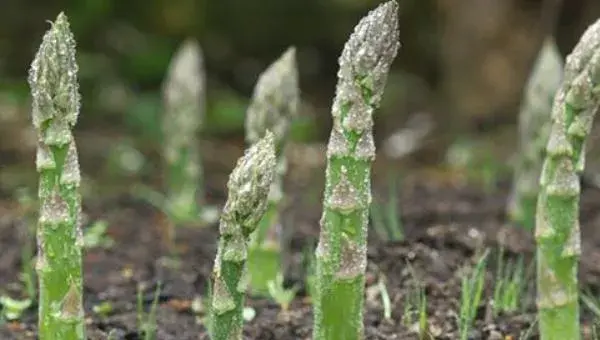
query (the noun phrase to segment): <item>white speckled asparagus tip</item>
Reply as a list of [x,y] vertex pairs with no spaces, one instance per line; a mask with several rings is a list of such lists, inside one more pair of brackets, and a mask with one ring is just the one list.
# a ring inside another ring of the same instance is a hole
[[519,151],[516,155],[516,160],[512,192],[507,205],[507,214],[514,223],[531,231],[535,225],[535,213],[539,188],[539,179],[552,123],[550,115],[552,110],[554,96],[561,84],[563,72],[563,61],[553,38],[546,38],[532,71],[525,89],[525,93],[519,116],[518,126],[519,134]]
[[205,78],[202,51],[197,41],[188,38],[175,54],[169,67],[163,86],[164,111],[162,128],[163,134],[163,156],[167,179],[166,188],[166,209],[175,221],[187,221],[197,219],[199,214],[197,197],[203,195],[202,186],[202,172],[198,139],[197,136],[200,129],[205,112]]
[[339,59],[338,83],[332,109],[333,125],[328,145],[325,195],[319,243],[316,252],[317,285],[314,302],[314,321],[313,338],[317,340],[357,340],[363,338],[363,302],[366,261],[366,247],[369,207],[371,203],[371,165],[375,155],[375,147],[373,139],[373,114],[379,105],[385,88],[388,72],[400,46],[398,27],[398,5],[396,1],[388,1],[372,11],[358,23],[346,44]]
[[552,112],[552,126],[546,150],[546,155],[540,179],[540,192],[537,205],[535,236],[537,244],[537,302],[539,317],[539,329],[542,340],[580,339],[581,335],[579,321],[579,302],[577,274],[578,261],[581,252],[579,218],[580,183],[579,178],[584,169],[585,159],[585,143],[590,132],[595,115],[600,107],[600,93],[598,89],[600,82],[600,19],[586,30],[566,61],[563,82],[555,97]]
[[253,293],[267,295],[268,291],[268,282],[275,279],[280,270],[281,247],[279,239],[280,229],[280,212],[283,199],[283,180],[287,167],[287,162],[285,158],[285,147],[288,137],[289,128],[293,118],[297,115],[300,93],[298,81],[298,70],[296,62],[296,47],[290,47],[259,76],[254,90],[252,100],[247,110],[245,125],[247,143],[252,144],[264,136],[267,130],[272,131],[275,139],[277,162],[275,176],[269,192],[269,206],[257,229],[252,235],[248,258],[248,265],[250,276],[250,287]]
[[209,329],[212,340],[242,340],[243,314],[244,299],[247,283],[247,271],[246,264],[248,243],[250,235],[256,228],[267,208],[268,202],[268,193],[274,177],[275,167],[275,147],[274,136],[271,132],[267,132],[264,138],[253,145],[248,149],[243,157],[239,159],[228,181],[228,199],[221,215],[219,244],[212,274],[213,286],[211,299]]
[[80,225],[81,213],[81,200],[79,191],[80,177],[77,150],[71,129],[76,124],[80,108],[80,98],[77,79],[78,68],[75,55],[76,44],[66,16],[61,12],[45,35],[31,66],[28,80],[32,96],[32,122],[37,132],[38,142],[36,166],[40,176],[39,185],[40,210],[37,235],[38,245],[38,252],[36,268],[39,281],[39,325],[38,334],[40,340],[85,340],[84,315],[82,303],[82,249],[83,243]]

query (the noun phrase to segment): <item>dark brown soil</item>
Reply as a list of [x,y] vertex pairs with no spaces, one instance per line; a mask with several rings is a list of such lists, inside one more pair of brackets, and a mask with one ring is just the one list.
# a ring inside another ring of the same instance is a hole
[[[523,297],[524,311],[493,318],[488,307],[494,280],[495,249],[502,243],[511,258],[524,253],[527,264],[533,254],[533,241],[527,232],[513,228],[505,223],[503,209],[507,194],[506,185],[501,185],[492,193],[469,187],[453,185],[425,178],[406,178],[402,189],[401,212],[406,235],[406,242],[384,242],[371,233],[370,241],[365,322],[367,339],[418,339],[417,335],[402,323],[405,299],[414,282],[408,262],[426,289],[429,329],[436,339],[458,339],[456,316],[458,312],[463,269],[471,267],[485,246],[492,250],[487,274],[484,300],[479,308],[471,339],[520,339],[535,318],[532,286]],[[151,304],[156,284],[162,283],[157,316],[158,322],[157,340],[208,339],[201,321],[203,316],[192,311],[192,300],[206,293],[206,284],[215,256],[216,226],[204,228],[184,227],[177,229],[176,248],[179,254],[178,262],[169,257],[164,236],[165,223],[159,212],[145,203],[125,196],[87,203],[85,209],[91,220],[104,219],[110,223],[109,235],[117,242],[112,248],[87,250],[85,260],[85,302],[90,339],[105,339],[111,329],[116,339],[143,339],[137,334],[136,317],[136,290],[139,283],[145,284],[144,301],[147,308]],[[291,201],[285,216],[291,234],[286,283],[303,287],[287,312],[282,312],[278,305],[266,299],[250,298],[247,303],[256,310],[256,317],[245,325],[247,339],[276,340],[311,339],[312,309],[304,287],[304,271],[301,254],[306,247],[314,243],[318,235],[322,174],[321,170],[312,172],[313,181],[293,181],[296,185],[290,185]],[[597,226],[600,218],[600,190],[585,187],[582,202],[583,255],[580,273],[583,285],[600,289],[600,230]],[[20,267],[20,252],[14,204],[5,200],[0,206],[0,282],[1,292],[16,297],[23,293],[18,278]],[[35,339],[36,306],[32,306],[18,322],[7,323],[0,327],[0,339]],[[381,298],[374,287],[383,275],[393,308],[391,320],[385,320]],[[91,310],[103,300],[111,303],[114,311],[106,316],[99,316]],[[221,189],[211,192],[211,202],[223,203],[225,197]],[[210,181],[212,188],[224,188],[224,175]],[[591,314],[584,312],[582,318],[587,331],[592,319]],[[376,181],[374,192],[387,192],[383,182]],[[532,339],[538,339],[534,327]]]

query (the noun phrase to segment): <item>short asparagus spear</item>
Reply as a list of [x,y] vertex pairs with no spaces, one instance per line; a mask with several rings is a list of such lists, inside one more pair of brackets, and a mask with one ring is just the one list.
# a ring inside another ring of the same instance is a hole
[[399,48],[398,15],[398,3],[393,0],[380,5],[359,22],[346,44],[339,60],[338,84],[332,109],[333,125],[328,145],[325,193],[320,237],[316,252],[316,289],[314,303],[314,328],[313,339],[318,340],[354,340],[363,338],[363,323],[362,316],[366,263],[366,247],[368,218],[371,199],[371,164],[375,156],[375,147],[373,137],[373,113],[380,103],[387,80],[387,74]]
[[220,223],[220,239],[212,276],[213,282],[211,297],[209,329],[212,340],[242,340],[242,334],[244,297],[248,279],[246,265],[248,241],[251,233],[256,229],[268,206],[267,196],[274,177],[276,163],[274,137],[272,133],[267,132],[264,138],[251,146],[237,164],[230,176],[228,183],[228,199],[222,213]]
[[267,210],[257,229],[253,234],[249,248],[248,263],[250,278],[250,286],[253,291],[260,294],[268,294],[268,281],[275,280],[280,270],[281,246],[278,236],[281,228],[280,219],[283,197],[283,180],[286,170],[285,147],[290,124],[297,113],[299,102],[298,74],[294,47],[290,47],[283,54],[261,74],[255,87],[253,98],[246,114],[246,140],[251,145],[263,138],[267,130],[272,131],[274,135],[276,150],[277,166],[274,180],[269,193],[269,202]]
[[508,215],[512,221],[527,229],[532,230],[535,225],[535,211],[539,187],[539,179],[551,125],[550,115],[554,96],[561,83],[563,70],[563,62],[553,38],[547,38],[539,54],[525,89],[525,94],[519,115],[519,150],[517,155],[512,192],[508,206]]
[[181,46],[171,61],[163,87],[164,108],[163,123],[163,157],[166,168],[167,186],[166,208],[168,212],[175,221],[188,221],[197,219],[199,215],[197,197],[202,194],[202,175],[199,151],[198,136],[205,110],[205,85],[202,54],[200,47],[195,40],[188,39]]
[[585,143],[591,129],[595,114],[600,106],[600,20],[589,27],[566,60],[563,83],[556,94],[552,112],[552,125],[540,180],[540,191],[537,208],[535,236],[537,244],[537,301],[539,316],[539,327],[542,340],[580,339],[577,270],[579,257],[581,252],[579,218],[580,183],[579,178],[584,169]]
[[37,235],[38,251],[36,268],[39,280],[39,339],[44,340],[85,340],[84,315],[82,304],[82,251],[83,241],[80,227],[81,213],[81,199],[79,191],[80,175],[77,150],[71,129],[76,123],[80,108],[80,97],[77,78],[78,69],[75,53],[76,43],[66,16],[61,12],[45,35],[31,67],[28,79],[32,95],[32,122],[37,131],[38,141],[36,164],[40,176],[39,187],[40,210]]

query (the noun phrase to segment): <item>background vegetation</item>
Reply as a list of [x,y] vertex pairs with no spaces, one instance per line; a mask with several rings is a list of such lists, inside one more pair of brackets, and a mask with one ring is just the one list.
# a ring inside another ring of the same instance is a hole
[[[78,58],[84,105],[78,129],[81,138],[90,135],[90,142],[81,146],[92,161],[109,156],[109,150],[135,147],[145,154],[157,151],[159,127],[157,118],[161,111],[160,86],[170,59],[180,43],[189,36],[199,39],[204,51],[208,76],[208,111],[203,137],[240,140],[243,133],[243,119],[253,86],[260,72],[290,45],[297,45],[302,101],[300,116],[291,132],[296,141],[324,142],[330,128],[329,111],[334,90],[338,56],[347,34],[359,17],[379,2],[372,0],[264,0],[260,1],[206,0],[153,0],[149,1],[85,0],[55,1],[3,0],[0,15],[0,149],[3,165],[30,161],[33,150],[33,135],[29,125],[29,95],[25,80],[29,63],[50,20],[62,9],[69,17],[78,42]],[[555,32],[562,55],[570,51],[581,33],[600,13],[600,6],[593,0],[564,1],[556,0],[507,1],[503,0],[405,0],[400,2],[400,28],[403,45],[389,80],[384,101],[376,119],[376,138],[379,145],[398,130],[407,126],[422,133],[413,141],[421,151],[417,160],[436,161],[450,157],[449,141],[463,142],[482,131],[486,139],[508,129],[507,143],[496,143],[505,146],[511,145],[521,93],[543,36]],[[403,154],[390,146],[379,149],[392,156]],[[14,181],[6,172],[1,172],[2,183]]]

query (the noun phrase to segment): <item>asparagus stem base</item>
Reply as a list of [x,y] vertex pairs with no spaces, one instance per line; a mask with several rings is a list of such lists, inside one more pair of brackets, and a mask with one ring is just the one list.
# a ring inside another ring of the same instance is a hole
[[[326,282],[319,274],[320,279],[317,284],[314,314],[316,328],[313,334],[313,339],[326,340],[356,340],[363,339],[363,289],[365,281],[364,274],[349,280],[342,280],[331,277]],[[317,272],[320,273],[321,269],[317,265]]]
[[221,261],[220,276],[214,277],[213,304],[211,307],[214,311],[212,313],[213,318],[211,321],[212,340],[242,340],[244,294],[239,288],[244,269],[244,262]]
[[[581,338],[579,319],[579,307],[577,290],[578,284],[576,271],[572,270],[576,265],[576,258],[563,258],[553,267],[562,269],[561,281],[554,283],[567,287],[571,287],[567,296],[563,297],[563,300],[557,300],[555,305],[538,304],[539,320],[539,329],[544,330],[540,335],[540,340],[559,340],[568,339],[577,340]],[[538,277],[542,276],[550,271],[545,261],[540,260],[543,255],[543,250],[538,252],[537,258],[538,268]],[[544,280],[538,281],[538,289],[543,291],[548,289],[551,283]]]
[[[82,242],[78,224],[78,217],[80,213],[80,198],[78,192],[78,186],[74,183],[66,183],[60,180],[66,163],[71,161],[77,155],[73,144],[59,147],[51,146],[50,151],[55,164],[55,168],[40,170],[40,201],[42,209],[37,234],[39,250],[36,268],[39,280],[39,336],[41,340],[81,340],[85,338],[84,319],[82,304]],[[67,156],[72,158],[67,162]]]

